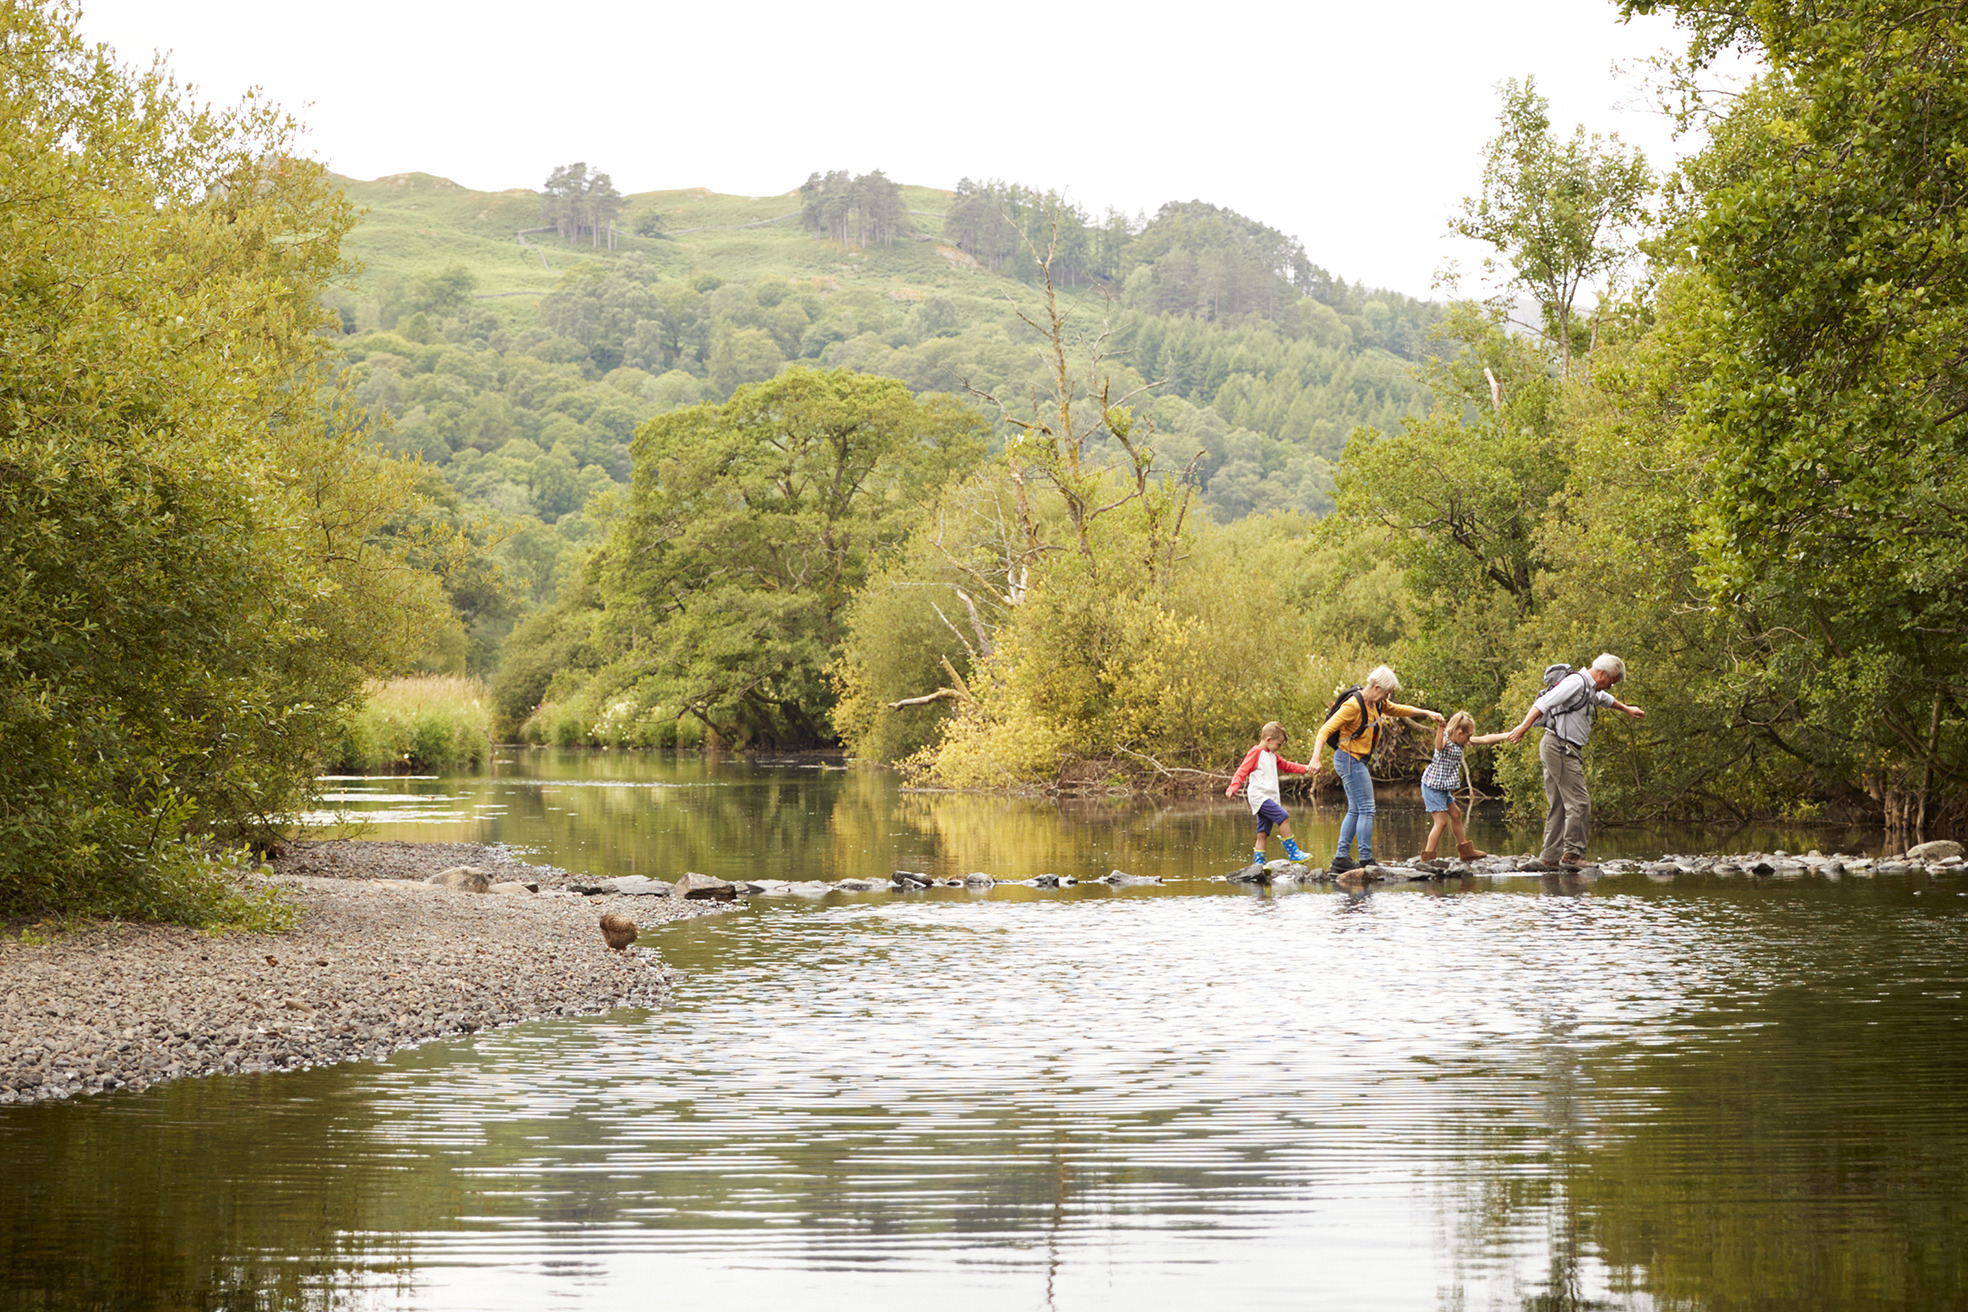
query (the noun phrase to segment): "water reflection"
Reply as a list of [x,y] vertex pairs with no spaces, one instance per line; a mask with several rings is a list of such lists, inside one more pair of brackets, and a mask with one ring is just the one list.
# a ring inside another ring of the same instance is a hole
[[[1243,803],[1212,795],[1198,798],[1075,800],[1060,804],[960,793],[907,791],[891,771],[851,769],[817,758],[759,762],[688,753],[515,750],[484,775],[438,780],[391,778],[334,781],[337,814],[372,824],[372,836],[420,841],[498,841],[553,853],[557,863],[590,873],[670,875],[689,868],[713,875],[821,879],[886,875],[897,867],[954,876],[982,870],[1005,880],[1051,873],[1098,876],[1115,867],[1174,880],[1204,879],[1247,862],[1250,820]],[[1595,853],[1655,856],[1666,850],[1866,850],[1877,845],[1877,835],[1753,827],[1732,833],[1608,828],[1595,837]],[[1429,826],[1417,800],[1384,802],[1376,828],[1377,848],[1389,856],[1417,851]],[[1292,801],[1296,828],[1311,852],[1329,856],[1344,812],[1332,804],[1304,798]],[[1540,845],[1535,828],[1505,824],[1500,808],[1481,808],[1471,823],[1471,838],[1490,850],[1523,852]]]
[[[1968,1198],[1968,1057],[1961,879],[1768,882],[1633,878],[1276,896],[1219,885],[887,896],[776,905],[663,930],[661,951],[690,975],[675,1010],[521,1027],[330,1071],[206,1080],[62,1106],[0,1110],[0,1307],[617,1308],[660,1301],[687,1306],[1185,1307],[1508,1308],[1959,1307],[1968,1297],[1957,1232]],[[1070,821],[945,795],[893,796],[865,777],[829,771],[750,781],[710,765],[697,783],[648,778],[614,790],[566,784],[561,772],[508,804],[551,828],[566,809],[596,826],[571,853],[623,860],[637,825],[670,827],[638,860],[698,860],[724,842],[786,841],[788,862],[824,874],[939,860],[1032,874],[1121,849],[1152,859],[1144,833],[1216,832],[1219,815],[1126,811]],[[1212,868],[1206,854],[1168,852],[1166,870]]]

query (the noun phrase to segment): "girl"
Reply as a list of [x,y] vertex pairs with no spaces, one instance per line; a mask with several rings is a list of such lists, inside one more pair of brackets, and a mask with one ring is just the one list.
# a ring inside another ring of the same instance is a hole
[[1469,744],[1484,745],[1505,741],[1510,737],[1507,732],[1473,736],[1473,718],[1467,711],[1458,711],[1435,730],[1435,753],[1421,780],[1424,804],[1433,819],[1433,826],[1418,861],[1434,860],[1444,828],[1452,828],[1457,846],[1457,855],[1465,861],[1487,856],[1467,838],[1460,809],[1450,795],[1460,780],[1463,749]]
[[[1387,695],[1399,688],[1398,678],[1388,666],[1375,667],[1360,688],[1343,693],[1318,732],[1308,769],[1316,775],[1321,767],[1320,756],[1327,745],[1334,747],[1334,765],[1346,793],[1347,807],[1331,869],[1335,874],[1372,864],[1372,834],[1375,811],[1374,790],[1367,760],[1377,744],[1385,717],[1426,717],[1441,725],[1445,718],[1438,712],[1393,703]],[[1348,860],[1347,849],[1357,841],[1357,860]]]

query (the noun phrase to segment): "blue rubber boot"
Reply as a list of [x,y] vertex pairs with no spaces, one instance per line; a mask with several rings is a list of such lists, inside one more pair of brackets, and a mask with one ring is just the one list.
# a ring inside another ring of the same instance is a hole
[[1288,859],[1295,862],[1309,862],[1309,854],[1299,847],[1294,838],[1286,838],[1284,842],[1285,854]]

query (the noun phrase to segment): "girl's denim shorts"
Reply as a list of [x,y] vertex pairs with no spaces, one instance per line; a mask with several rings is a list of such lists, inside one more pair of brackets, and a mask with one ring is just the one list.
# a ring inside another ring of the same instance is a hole
[[1425,810],[1430,813],[1446,812],[1450,809],[1451,799],[1449,793],[1424,783],[1421,787]]

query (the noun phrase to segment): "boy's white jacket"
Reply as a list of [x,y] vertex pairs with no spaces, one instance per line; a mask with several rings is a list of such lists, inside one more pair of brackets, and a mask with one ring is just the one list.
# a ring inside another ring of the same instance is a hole
[[1246,780],[1246,798],[1253,815],[1259,810],[1265,800],[1281,802],[1279,779],[1281,759],[1285,773],[1306,773],[1308,767],[1286,760],[1255,745],[1240,765],[1237,774]]
[[1253,815],[1259,810],[1264,800],[1281,801],[1277,754],[1259,749],[1257,763],[1247,781],[1247,800]]

